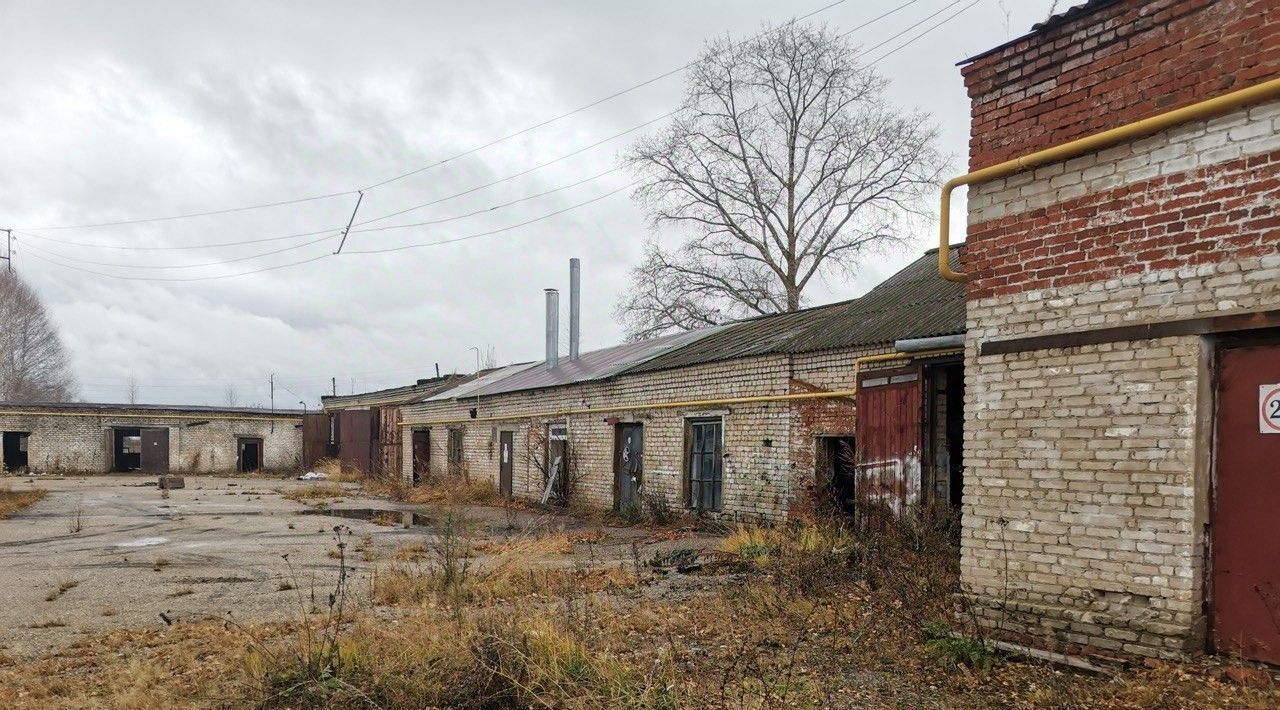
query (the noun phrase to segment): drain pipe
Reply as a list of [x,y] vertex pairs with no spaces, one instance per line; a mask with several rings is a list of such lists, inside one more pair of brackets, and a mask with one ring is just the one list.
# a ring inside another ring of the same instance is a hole
[[1138,121],[1006,161],[947,181],[942,188],[939,221],[939,233],[938,266],[940,275],[950,281],[965,282],[970,279],[969,274],[952,270],[950,262],[950,208],[952,192],[956,187],[977,185],[1008,176],[1046,163],[1057,162],[1170,128],[1189,121],[1206,119],[1245,105],[1280,97],[1280,77],[1256,85]]

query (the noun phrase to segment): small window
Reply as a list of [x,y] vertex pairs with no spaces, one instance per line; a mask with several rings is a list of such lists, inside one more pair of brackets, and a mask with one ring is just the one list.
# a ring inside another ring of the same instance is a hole
[[142,446],[141,435],[137,436],[127,436],[123,437],[122,448],[122,452],[126,454],[140,454],[142,450]]
[[690,420],[688,432],[688,457],[687,468],[689,479],[689,505],[698,510],[720,510],[722,506],[722,461],[723,457],[722,444],[722,419]]
[[457,475],[461,473],[463,457],[463,438],[464,430],[459,428],[455,428],[448,431],[448,471],[450,475]]

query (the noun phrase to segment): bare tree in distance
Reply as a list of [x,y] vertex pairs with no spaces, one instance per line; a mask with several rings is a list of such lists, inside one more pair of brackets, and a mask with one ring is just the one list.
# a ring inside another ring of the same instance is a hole
[[14,273],[0,271],[0,400],[20,402],[51,401],[68,401],[73,397],[75,385],[65,347],[37,294]]
[[224,405],[228,407],[237,407],[239,404],[239,397],[235,386],[231,384],[227,384],[224,391]]
[[128,378],[126,384],[126,390],[127,402],[130,404],[136,404],[138,400],[139,386],[136,375],[135,373],[131,373]]
[[648,213],[652,225],[683,228],[684,242],[670,251],[651,238],[642,263],[631,271],[631,285],[614,309],[632,341],[745,317],[798,310],[804,303],[804,291],[815,277],[851,275],[866,258],[906,245],[913,229],[930,216],[923,199],[932,193],[947,162],[936,149],[937,130],[928,113],[895,109],[884,96],[888,81],[856,62],[855,47],[826,28],[792,22],[740,44],[726,37],[709,42],[687,77],[685,105],[664,131],[636,143],[623,157],[640,182],[634,195]]

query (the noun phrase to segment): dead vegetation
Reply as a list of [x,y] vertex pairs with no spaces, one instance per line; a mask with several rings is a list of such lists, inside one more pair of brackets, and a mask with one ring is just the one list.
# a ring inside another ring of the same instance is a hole
[[296,502],[307,503],[323,500],[339,499],[349,495],[348,491],[338,483],[324,482],[289,489],[280,494],[285,498]]
[[41,500],[48,494],[46,490],[38,488],[30,488],[23,490],[14,490],[7,482],[0,485],[0,519],[8,518]]
[[965,618],[952,593],[957,589],[954,520],[923,515],[856,526],[840,519],[811,514],[779,527],[736,527],[712,550],[690,547],[637,548],[627,564],[593,558],[599,534],[574,535],[543,519],[500,540],[480,539],[482,528],[457,509],[439,513],[434,534],[390,551],[367,588],[353,589],[348,574],[351,554],[368,543],[336,527],[329,586],[299,583],[287,558],[287,586],[298,614],[294,623],[259,626],[219,622],[178,623],[168,628],[87,636],[70,649],[0,669],[0,707],[407,708],[430,707],[954,707],[1171,708],[1276,706],[1280,691],[1232,684],[1220,667],[1153,663],[1117,671],[1115,676],[1088,675],[999,655]]

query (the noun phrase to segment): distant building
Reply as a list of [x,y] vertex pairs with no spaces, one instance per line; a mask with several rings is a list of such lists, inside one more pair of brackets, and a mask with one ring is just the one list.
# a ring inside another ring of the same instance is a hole
[[0,431],[3,467],[8,472],[59,473],[159,472],[210,473],[296,468],[301,458],[302,411],[192,406],[71,403],[0,403]]

